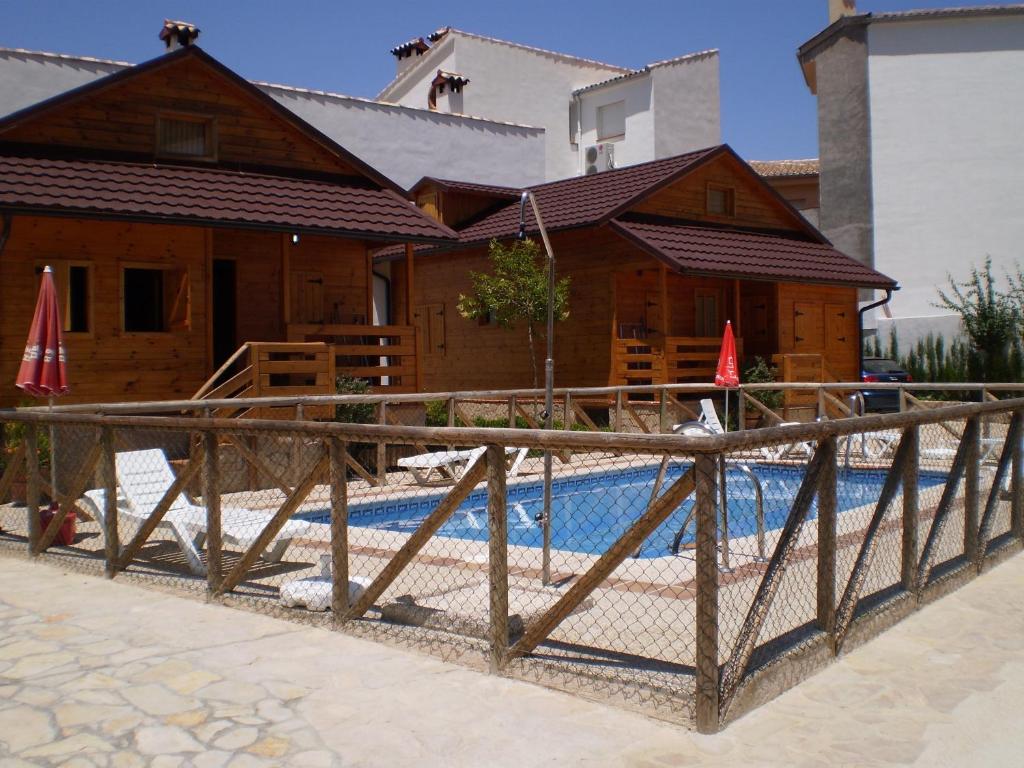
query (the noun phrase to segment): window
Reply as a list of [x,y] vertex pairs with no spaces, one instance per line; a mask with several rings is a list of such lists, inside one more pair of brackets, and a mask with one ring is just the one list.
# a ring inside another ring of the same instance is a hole
[[597,140],[602,141],[619,138],[624,138],[626,130],[625,123],[625,110],[624,101],[620,101],[597,108]]
[[[92,287],[91,264],[80,262],[49,262],[53,271],[63,324],[63,330],[67,333],[89,333],[91,329],[91,291]],[[36,273],[41,274],[45,264],[36,263]]]
[[159,116],[157,120],[157,154],[161,156],[200,159],[214,159],[213,143],[213,121],[207,118],[188,116]]
[[706,208],[709,215],[729,216],[730,217],[735,216],[735,194],[733,188],[720,185],[712,184],[708,184],[707,189]]
[[718,307],[719,301],[717,293],[697,292],[695,296],[695,307],[696,311],[695,324],[695,337],[714,337],[720,335],[721,331],[718,318]]
[[122,271],[122,290],[123,328],[126,333],[157,333],[190,328],[190,288],[187,270],[168,267],[124,267]]

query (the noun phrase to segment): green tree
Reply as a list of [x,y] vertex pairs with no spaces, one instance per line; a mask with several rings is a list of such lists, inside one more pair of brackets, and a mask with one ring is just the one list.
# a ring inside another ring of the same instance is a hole
[[959,283],[949,276],[949,291],[939,290],[940,300],[936,306],[954,311],[960,315],[969,346],[967,362],[968,377],[973,381],[1011,381],[1018,372],[1011,371],[1012,361],[1018,358],[1013,349],[1019,343],[1018,332],[1021,322],[1020,307],[1014,296],[1015,288],[1011,281],[1011,293],[1003,292],[997,288],[992,274],[991,259],[986,258],[982,269],[972,268],[969,279]]
[[[473,288],[469,295],[460,294],[457,307],[460,314],[467,319],[492,318],[501,327],[512,329],[522,324],[526,326],[534,387],[538,387],[538,366],[536,340],[546,329],[548,306],[548,269],[540,248],[534,241],[528,239],[523,241],[514,241],[506,245],[492,239],[489,249],[492,274],[470,272]],[[569,316],[568,297],[570,279],[564,278],[556,282],[555,291],[554,314],[556,321],[563,321]]]

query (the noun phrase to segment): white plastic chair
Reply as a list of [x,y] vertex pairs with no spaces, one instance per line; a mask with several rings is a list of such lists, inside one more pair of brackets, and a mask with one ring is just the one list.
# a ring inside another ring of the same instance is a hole
[[[471,450],[432,452],[398,459],[399,466],[410,471],[418,484],[423,485],[457,481],[465,472],[486,450],[485,445]],[[505,447],[506,455],[517,454],[508,472],[509,477],[516,477],[529,448]],[[432,481],[431,476],[437,474],[437,479]]]
[[[118,507],[119,516],[141,525],[153,512],[168,489],[177,479],[161,448],[116,453],[115,466],[119,490]],[[205,507],[193,503],[182,492],[173,501],[157,527],[170,532],[181,550],[191,572],[201,575],[207,571],[199,553],[207,534]],[[221,534],[224,542],[242,548],[248,548],[257,538],[271,518],[270,514],[238,507],[221,506]],[[294,538],[309,534],[313,529],[311,523],[289,520],[283,526],[262,556],[267,561],[278,563]],[[90,490],[85,493],[85,499],[101,524],[104,518],[104,490]]]

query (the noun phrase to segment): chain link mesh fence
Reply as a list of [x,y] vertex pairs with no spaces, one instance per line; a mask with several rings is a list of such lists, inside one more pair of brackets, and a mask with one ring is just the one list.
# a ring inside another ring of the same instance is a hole
[[[787,426],[781,432],[745,431],[711,450],[711,416],[700,401],[561,401],[555,411],[592,431],[632,419],[632,435],[602,434],[545,446],[530,421],[543,421],[540,401],[480,397],[374,409],[360,416],[364,422],[418,427],[388,433],[283,421],[275,426],[179,419],[58,419],[9,417],[0,477],[0,548],[21,553],[52,538],[42,556],[68,567],[207,597],[256,611],[422,648],[446,658],[593,695],[683,722],[701,722],[701,707],[714,697],[715,718],[725,717],[748,679],[824,637],[837,648],[865,612],[929,588],[1021,534],[1013,500],[1022,437],[1016,402],[905,417],[901,423],[843,419],[823,425]],[[687,436],[642,449],[639,434],[669,429],[704,410],[703,427],[682,427]],[[52,495],[63,501],[53,512],[75,521],[50,529]],[[430,427],[439,420],[476,431]],[[479,431],[516,423],[516,432]]]

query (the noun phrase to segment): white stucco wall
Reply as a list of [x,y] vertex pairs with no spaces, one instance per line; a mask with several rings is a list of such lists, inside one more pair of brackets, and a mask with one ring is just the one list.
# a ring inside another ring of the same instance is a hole
[[[868,32],[872,178],[875,268],[895,278],[901,285],[891,304],[892,318],[910,328],[951,328],[947,313],[933,306],[937,287],[947,286],[947,272],[965,280],[970,268],[991,255],[996,275],[1013,268],[1015,260],[1024,259],[1024,218],[1021,214],[1021,191],[1024,186],[1024,18],[1017,16],[871,24]],[[879,318],[880,331],[889,323]],[[931,316],[932,321],[913,320]]]
[[544,130],[385,104],[366,100],[265,85],[261,87],[277,101],[406,189],[425,175],[462,180],[517,186],[539,183],[544,180]]
[[546,128],[544,149],[545,177],[549,180],[576,175],[579,169],[577,150],[570,142],[569,123],[570,96],[574,90],[623,74],[622,69],[602,66],[452,30],[438,45],[439,53],[427,53],[420,71],[381,93],[381,98],[405,105],[424,106],[430,83],[439,68],[455,71],[469,78],[463,97],[463,112],[468,115]]
[[654,123],[654,159],[672,156],[721,143],[719,56],[716,50],[652,67]]
[[616,167],[622,167],[654,159],[654,121],[652,109],[652,79],[649,73],[642,76],[633,77],[618,83],[583,93],[580,97],[581,140],[579,146],[578,168],[582,168],[582,158],[586,148],[600,142],[598,137],[597,114],[600,107],[623,100],[625,107],[625,137],[613,141]]
[[74,88],[118,71],[129,65],[124,63],[6,49],[0,51],[0,118]]

